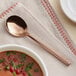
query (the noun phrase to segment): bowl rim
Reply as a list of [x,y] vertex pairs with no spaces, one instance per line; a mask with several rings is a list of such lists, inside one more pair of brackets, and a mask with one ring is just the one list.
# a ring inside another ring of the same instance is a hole
[[[40,56],[35,52],[31,49],[25,46],[20,45],[16,44],[4,44],[6,45],[1,45],[0,48],[0,52],[3,52],[9,50],[14,50],[18,51],[23,52],[30,56],[31,53],[31,56],[39,65],[42,71],[44,76],[48,76],[48,72],[44,63]],[[26,51],[27,52],[24,51],[25,49]],[[14,49],[12,48],[15,47]],[[18,50],[19,48],[20,50]],[[6,50],[5,51],[5,49],[6,49]],[[23,50],[21,50],[21,49],[22,49]]]
[[[76,23],[76,21],[75,14],[74,16],[68,6],[68,0],[64,1],[66,0],[60,0],[60,5],[63,12],[70,20]],[[69,13],[69,11],[70,11],[70,12]]]

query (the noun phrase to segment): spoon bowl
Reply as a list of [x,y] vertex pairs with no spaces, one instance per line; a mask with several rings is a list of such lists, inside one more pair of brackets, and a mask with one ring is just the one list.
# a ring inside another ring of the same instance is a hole
[[27,29],[27,25],[25,21],[20,17],[15,15],[14,15],[12,16],[11,16],[7,19],[6,24],[7,31],[13,36],[17,37],[21,37],[28,36],[29,37],[38,43],[40,46],[41,47],[45,50],[51,54],[63,63],[68,66],[69,65],[71,64],[69,60],[61,55],[61,54],[51,49],[41,42],[36,39],[28,33]]
[[7,29],[11,35],[18,37],[21,37],[27,35],[27,25],[24,20],[23,20],[18,16],[14,16],[16,15],[9,17],[6,22],[6,25]]

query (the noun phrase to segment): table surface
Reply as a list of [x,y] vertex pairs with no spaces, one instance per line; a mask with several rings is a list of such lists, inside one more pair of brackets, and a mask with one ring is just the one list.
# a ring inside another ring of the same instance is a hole
[[[75,69],[76,71],[76,66],[73,65],[76,65],[74,62],[71,66],[67,67],[64,65],[60,63],[62,62],[60,62],[49,54],[44,51],[43,51],[44,50],[40,48],[36,46],[35,45],[36,49],[31,46],[29,47],[37,51],[34,52],[37,52],[37,55],[38,53],[43,60],[45,64],[48,71],[49,76],[76,76]],[[76,23],[72,22],[69,18],[67,18],[61,9],[60,5],[59,0],[49,0],[53,7],[56,12],[56,13],[58,16],[58,17],[63,24],[64,27],[67,31],[69,35],[76,45],[76,38],[75,31],[76,33],[75,27],[76,29]],[[13,41],[18,44],[22,45],[26,46],[24,45],[25,43],[24,41],[23,45],[21,42],[19,42]],[[25,0],[21,0],[20,3],[21,1],[24,5],[25,4]],[[28,42],[30,42],[29,39],[24,39]],[[30,44],[25,45],[27,46],[32,45]],[[42,50],[42,51],[38,51],[38,50]],[[2,43],[5,44],[5,42]],[[18,1],[20,0],[15,0]]]

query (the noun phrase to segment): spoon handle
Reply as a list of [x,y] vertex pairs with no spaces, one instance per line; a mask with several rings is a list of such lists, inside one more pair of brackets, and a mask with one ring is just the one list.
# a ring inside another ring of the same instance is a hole
[[49,48],[45,45],[39,41],[29,34],[28,33],[28,37],[29,37],[35,41],[44,49],[55,57],[67,66],[68,66],[72,63],[71,62],[60,54],[53,50]]

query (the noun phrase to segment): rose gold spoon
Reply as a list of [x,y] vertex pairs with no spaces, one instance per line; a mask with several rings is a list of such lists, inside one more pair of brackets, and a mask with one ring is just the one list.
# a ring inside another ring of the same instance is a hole
[[39,41],[30,35],[27,31],[27,25],[23,19],[18,16],[14,15],[12,16],[11,16],[7,19],[6,24],[7,31],[12,35],[16,37],[21,37],[28,36],[29,37],[38,43],[40,46],[51,54],[63,63],[68,66],[69,65],[71,64],[69,60],[62,56],[58,53],[56,51],[52,50],[49,48],[44,44]]

